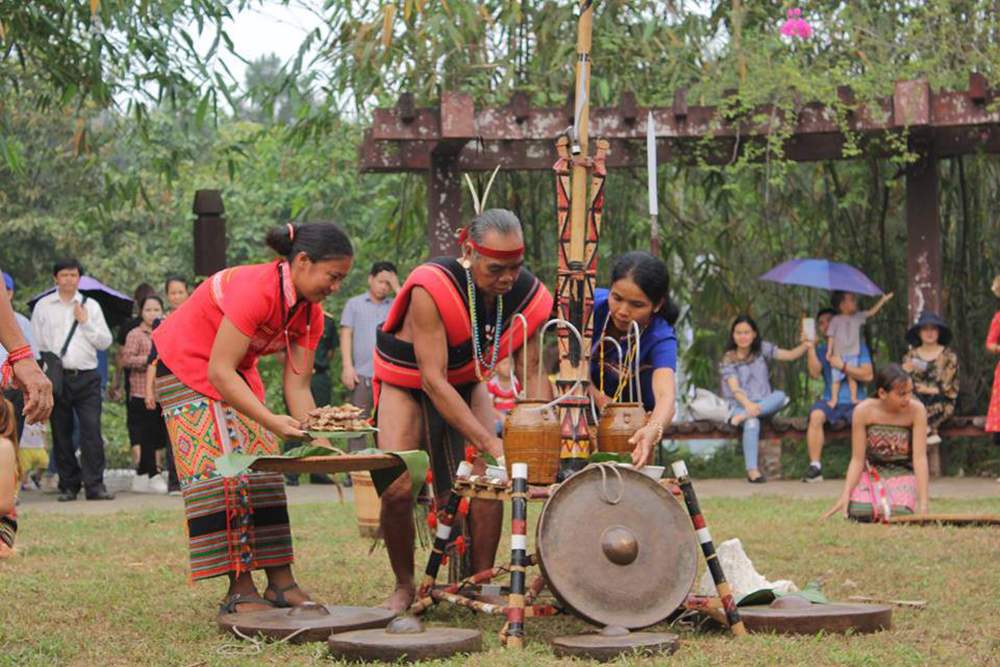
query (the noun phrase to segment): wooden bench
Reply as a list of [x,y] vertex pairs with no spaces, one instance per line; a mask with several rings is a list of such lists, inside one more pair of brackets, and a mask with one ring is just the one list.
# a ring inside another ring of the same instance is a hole
[[[675,422],[664,429],[663,438],[674,440],[697,440],[708,439],[739,440],[740,430],[728,424],[697,420],[699,421]],[[805,438],[808,425],[808,417],[799,417],[787,418],[778,416],[762,422],[761,433],[761,441],[776,440],[787,437],[792,438]],[[985,437],[985,416],[956,416],[943,424],[938,433],[943,438],[974,437]],[[841,420],[825,424],[824,431],[826,441],[850,438],[851,431],[846,421]],[[939,445],[930,445],[928,449],[929,466],[933,477],[941,474]]]

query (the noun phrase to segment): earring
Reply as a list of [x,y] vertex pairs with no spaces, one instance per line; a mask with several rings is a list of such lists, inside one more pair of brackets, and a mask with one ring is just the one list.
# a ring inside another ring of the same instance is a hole
[[467,270],[471,268],[471,262],[464,256],[458,260],[460,265],[465,269]]

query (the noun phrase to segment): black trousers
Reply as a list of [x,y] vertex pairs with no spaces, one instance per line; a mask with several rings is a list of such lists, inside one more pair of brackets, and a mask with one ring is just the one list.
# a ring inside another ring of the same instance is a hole
[[[102,396],[100,375],[97,370],[76,372],[67,370],[64,378],[62,395],[56,397],[51,418],[54,457],[59,478],[59,489],[63,491],[78,492],[82,485],[89,493],[102,485],[105,466],[104,444],[101,432]],[[73,418],[75,413],[79,423],[80,464],[76,458],[73,445]]]
[[23,414],[24,404],[23,392],[17,389],[9,388],[3,391],[3,396],[12,403],[15,412],[17,423],[17,432],[19,440],[22,436],[25,423],[25,418]]

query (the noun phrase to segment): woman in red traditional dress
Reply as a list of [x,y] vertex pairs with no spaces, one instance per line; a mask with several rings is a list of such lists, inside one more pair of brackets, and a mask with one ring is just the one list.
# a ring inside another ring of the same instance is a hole
[[[994,379],[991,398],[987,416],[985,431],[994,433],[994,444],[1000,446],[1000,361],[998,361],[994,373]],[[994,316],[990,326],[986,342],[986,351],[993,355],[1000,355],[1000,309]],[[1000,299],[1000,273],[994,278],[991,288],[995,296]]]
[[[321,302],[338,289],[353,263],[353,250],[347,235],[333,223],[278,227],[268,234],[266,243],[281,256],[274,262],[224,269],[205,281],[152,335],[159,357],[156,388],[169,433],[186,511],[192,580],[228,575],[230,583],[221,613],[248,612],[275,606],[286,607],[309,602],[309,596],[298,587],[290,569],[293,553],[283,478],[277,473],[251,472],[235,478],[224,478],[215,468],[215,458],[233,452],[258,455],[278,455],[278,439],[301,439],[306,436],[301,424],[315,404],[309,387],[314,353],[324,327]],[[257,367],[259,357],[284,351],[283,394],[291,415],[275,414],[264,405],[264,387]],[[250,572],[264,568],[269,582],[263,597],[259,596]]]

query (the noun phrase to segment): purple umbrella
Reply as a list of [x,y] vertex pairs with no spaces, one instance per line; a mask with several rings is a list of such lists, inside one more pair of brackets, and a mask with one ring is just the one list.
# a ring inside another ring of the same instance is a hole
[[[109,327],[114,328],[132,316],[133,299],[107,286],[90,276],[82,276],[78,288],[81,293],[98,302],[101,307]],[[55,292],[57,288],[53,287],[29,299],[28,303],[29,309],[34,309],[35,304],[42,298]]]
[[882,294],[882,290],[861,271],[849,265],[822,259],[807,258],[787,261],[760,276],[759,279],[789,285],[798,285],[833,291],[838,290],[870,296]]

